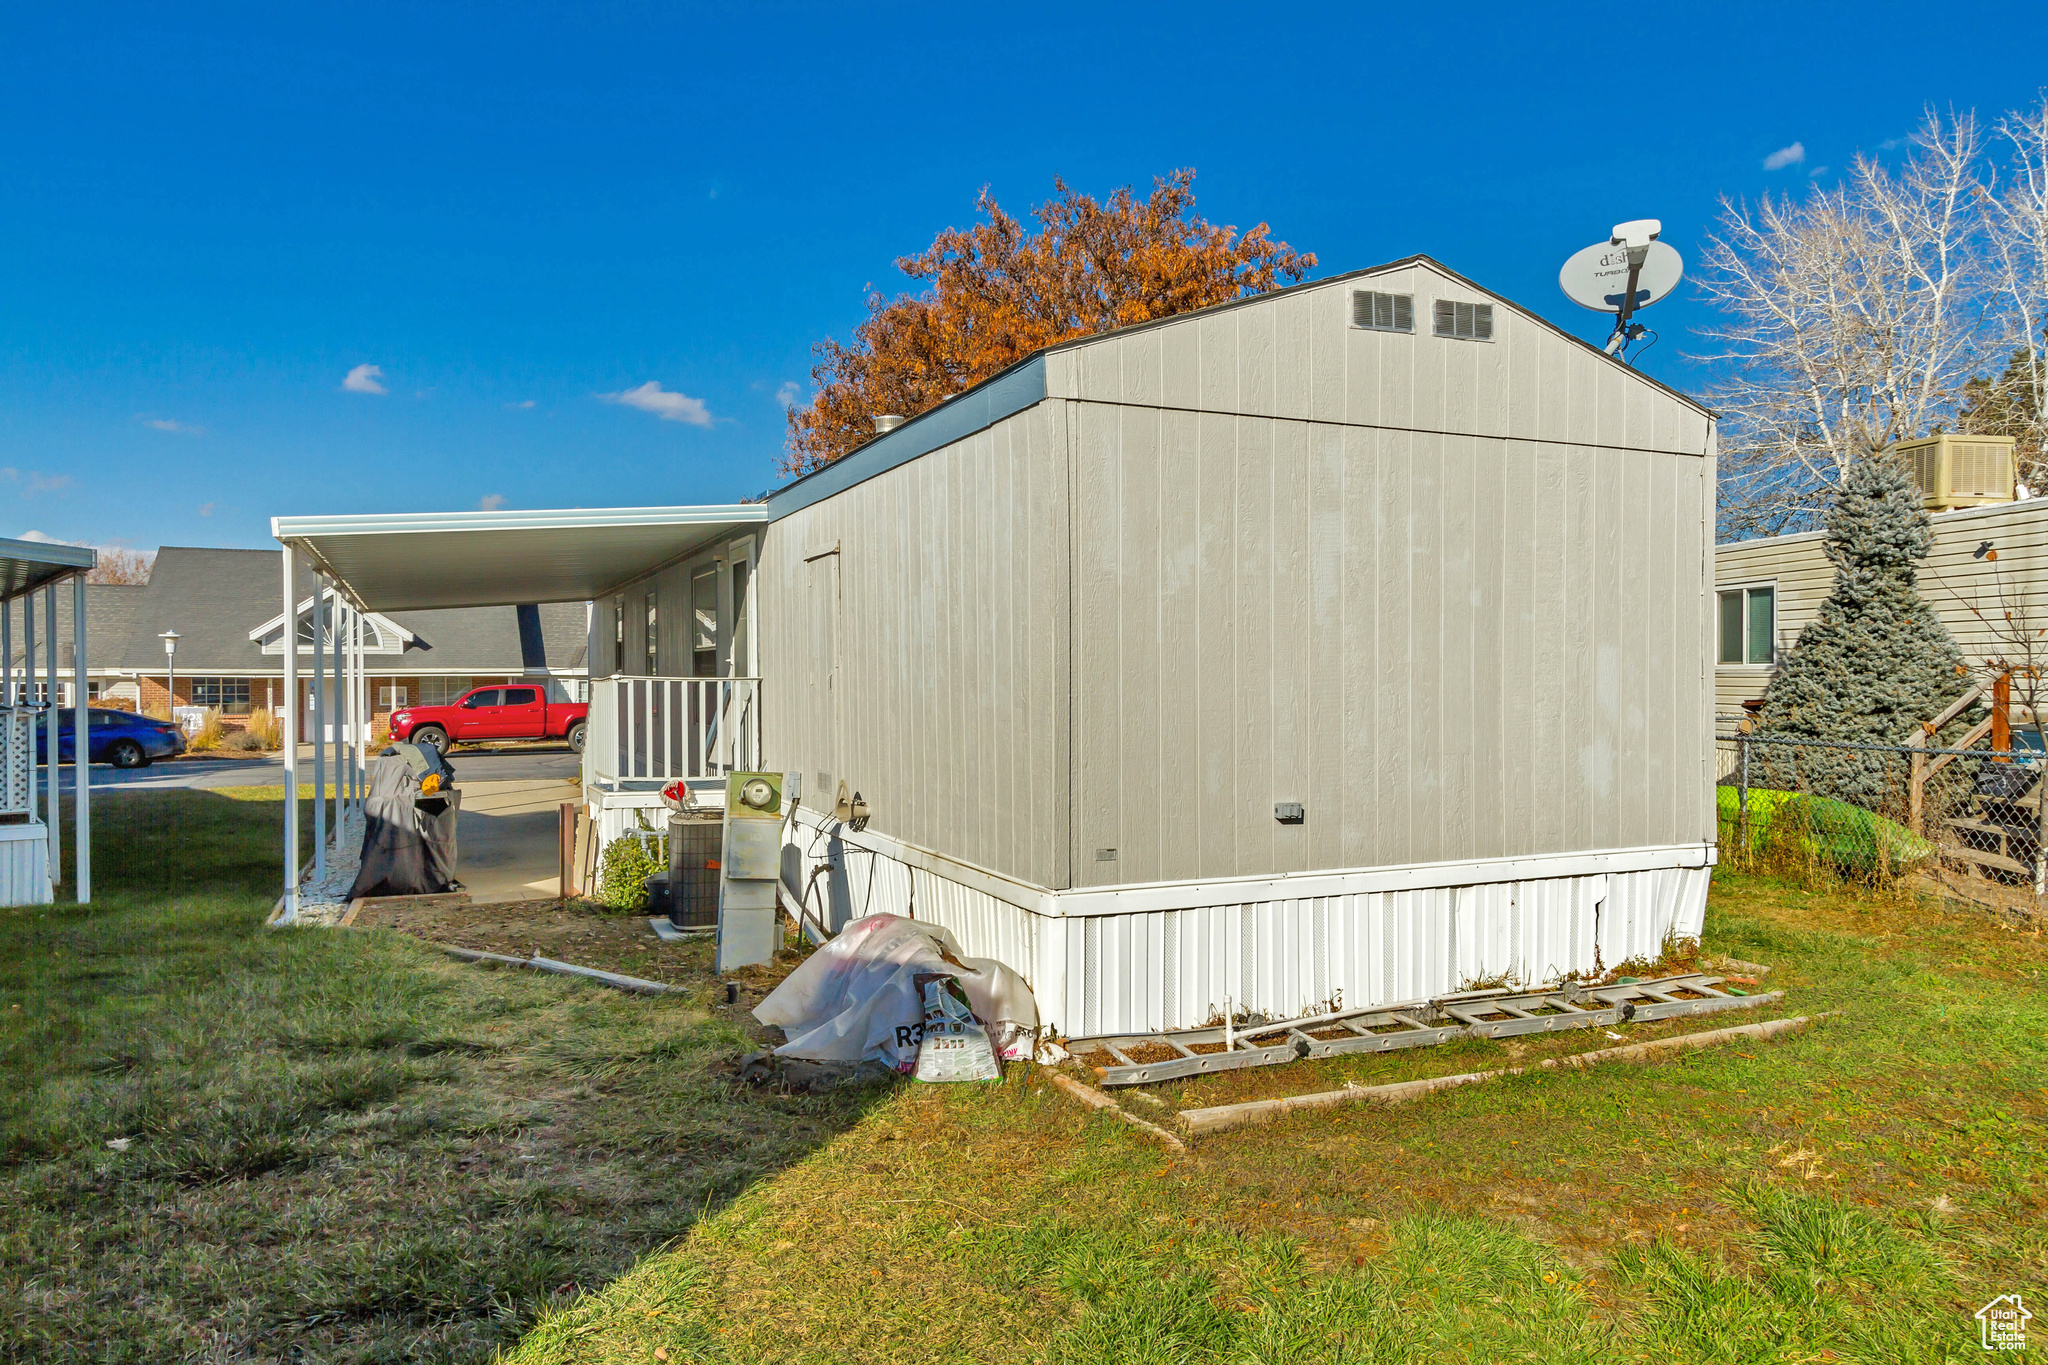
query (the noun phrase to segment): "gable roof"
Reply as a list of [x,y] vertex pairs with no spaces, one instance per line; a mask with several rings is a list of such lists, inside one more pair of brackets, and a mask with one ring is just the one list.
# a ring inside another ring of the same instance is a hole
[[1045,346],[984,380],[829,463],[773,491],[768,498],[771,521],[793,513],[917,457],[953,443],[1032,406],[1048,396],[1046,359],[1050,356],[1122,340],[1139,333],[1223,313],[1268,304],[1290,296],[1419,267],[1430,270],[1461,287],[1490,298],[1552,334],[1709,419],[1716,415],[1699,401],[1632,367],[1525,307],[1447,267],[1424,253],[1400,259]]

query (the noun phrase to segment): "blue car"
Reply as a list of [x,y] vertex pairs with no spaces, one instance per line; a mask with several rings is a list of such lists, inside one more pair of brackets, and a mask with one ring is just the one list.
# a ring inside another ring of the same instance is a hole
[[[157,759],[174,757],[186,750],[184,734],[174,723],[118,710],[89,708],[89,762],[106,763],[123,770],[144,767]],[[59,710],[58,745],[60,763],[75,762],[74,709],[67,707]],[[37,740],[38,762],[47,762],[45,730],[39,725]]]

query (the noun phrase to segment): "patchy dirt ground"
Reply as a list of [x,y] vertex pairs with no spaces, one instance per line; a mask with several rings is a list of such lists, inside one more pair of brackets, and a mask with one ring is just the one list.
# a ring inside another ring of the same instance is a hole
[[643,913],[602,910],[582,901],[553,899],[475,904],[451,896],[365,900],[352,924],[356,929],[389,928],[436,944],[528,957],[536,954],[560,961],[682,986],[707,986],[720,979],[740,986],[739,1015],[763,998],[802,960],[803,954],[788,948],[777,953],[775,963],[717,977],[713,970],[714,943],[709,933],[674,942],[659,938]]

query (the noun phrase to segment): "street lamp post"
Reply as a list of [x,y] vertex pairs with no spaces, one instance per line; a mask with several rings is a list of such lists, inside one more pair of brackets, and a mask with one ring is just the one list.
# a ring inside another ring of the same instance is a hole
[[168,630],[158,635],[164,642],[167,664],[167,716],[176,724],[175,703],[175,652],[177,641],[182,637],[173,630]]

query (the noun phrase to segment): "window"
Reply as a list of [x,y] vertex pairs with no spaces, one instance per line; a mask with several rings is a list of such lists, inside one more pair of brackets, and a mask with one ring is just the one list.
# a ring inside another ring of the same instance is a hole
[[472,679],[466,677],[423,677],[419,679],[419,703],[424,706],[442,706],[451,705],[471,687]]
[[748,676],[752,675],[751,648],[748,627],[748,594],[751,572],[751,559],[735,556],[731,566],[734,622],[729,673],[734,676]]
[[1772,584],[1723,590],[1718,595],[1719,618],[1717,662],[1726,665],[1770,665],[1775,663],[1775,592]]
[[613,673],[622,672],[624,667],[624,622],[625,610],[623,597],[617,597],[613,601],[615,634],[615,647],[613,657]]
[[694,575],[691,580],[692,624],[692,675],[699,677],[715,676],[716,671],[718,614],[717,605],[717,571],[714,567]]
[[1369,291],[1353,291],[1353,326],[1360,328],[1409,333],[1413,332],[1413,296],[1406,294],[1392,294]]
[[193,677],[189,682],[191,704],[199,707],[216,708],[228,715],[248,715],[250,710],[250,687],[248,678]]
[[502,706],[530,706],[538,704],[538,694],[537,689],[530,687],[506,689]]
[[503,689],[482,689],[470,695],[462,704],[466,708],[473,709],[490,708],[502,705]]
[[658,675],[658,613],[656,592],[650,591],[645,594],[645,635],[644,639],[645,659],[644,673],[648,676]]
[[1434,334],[1439,337],[1488,341],[1492,340],[1493,312],[1491,304],[1474,304],[1445,299],[1437,299],[1434,308]]
[[379,686],[377,710],[394,711],[408,706],[408,688],[397,685]]

